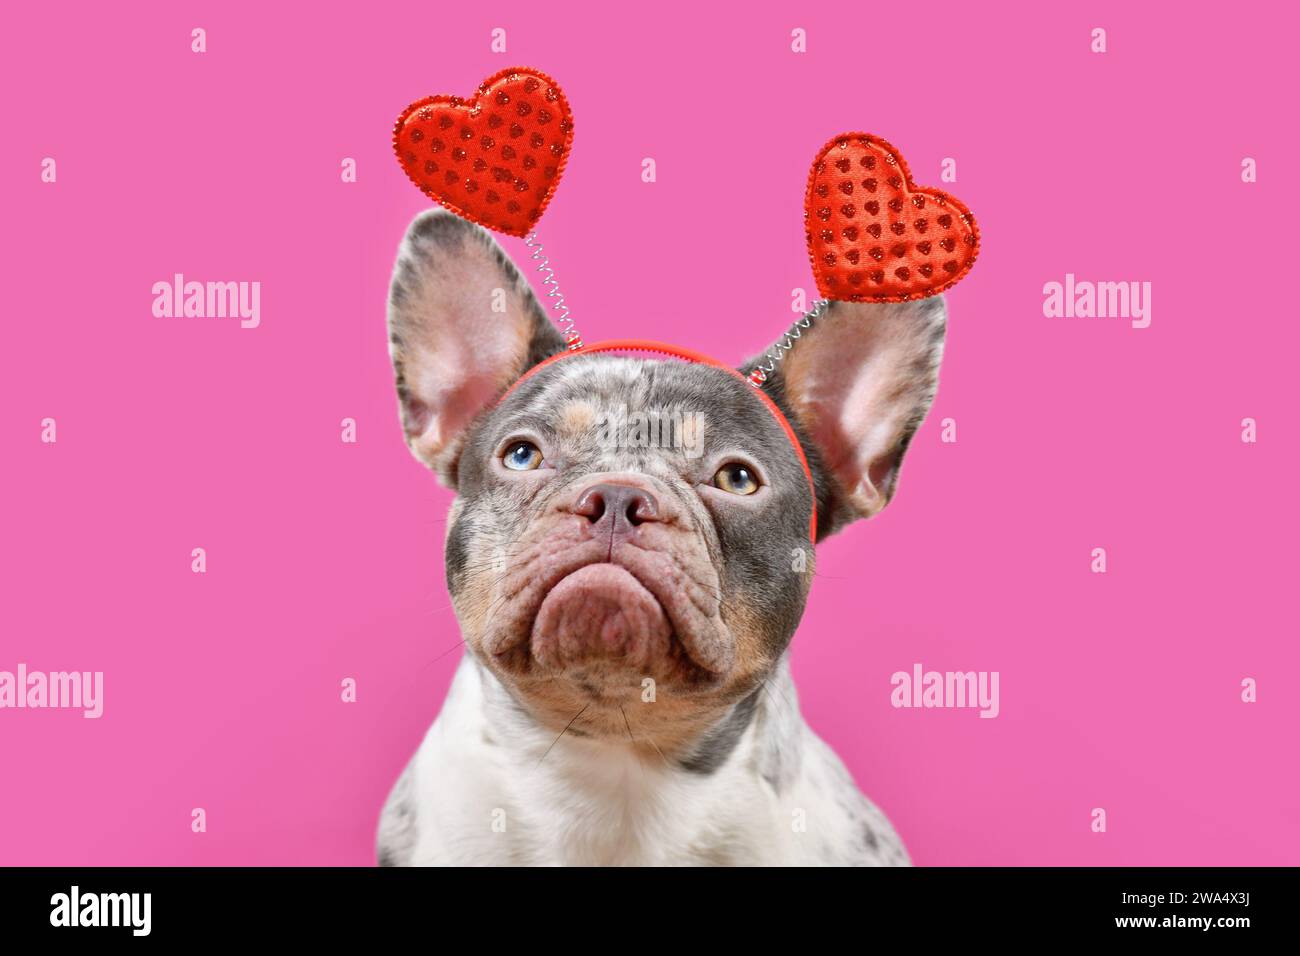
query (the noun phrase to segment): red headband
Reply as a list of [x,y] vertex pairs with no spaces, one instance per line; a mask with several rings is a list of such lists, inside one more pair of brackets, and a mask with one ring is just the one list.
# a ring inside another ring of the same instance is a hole
[[470,98],[438,94],[415,101],[401,113],[393,130],[392,145],[405,173],[423,192],[458,215],[498,231],[525,238],[569,350],[535,365],[505,395],[536,371],[567,354],[618,351],[653,352],[721,369],[750,383],[790,440],[804,469],[813,499],[809,538],[816,539],[816,492],[807,458],[789,421],[761,387],[780,360],[829,300],[864,302],[899,302],[939,294],[963,277],[975,261],[980,234],[968,209],[952,195],[916,186],[901,154],[884,139],[857,131],[834,136],[814,158],[805,190],[805,228],[810,260],[823,301],[767,353],[769,364],[756,366],[747,379],[729,366],[694,351],[654,341],[620,338],[585,347],[534,229],[556,189],[573,143],[573,116],[557,81],[539,70],[520,66],[501,70],[484,81]]
[[773,416],[790,442],[803,469],[808,483],[811,499],[809,536],[812,543],[816,543],[817,515],[817,502],[814,478],[803,448],[791,424],[776,403],[748,377],[728,365],[702,353],[665,343],[639,339],[612,339],[589,345],[583,345],[552,355],[525,372],[501,397],[502,402],[525,381],[544,368],[568,356],[605,352],[627,351],[656,353],[720,369],[753,387],[752,391],[762,402]]

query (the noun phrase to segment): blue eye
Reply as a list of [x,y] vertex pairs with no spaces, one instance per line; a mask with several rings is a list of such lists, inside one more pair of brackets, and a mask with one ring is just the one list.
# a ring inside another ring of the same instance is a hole
[[543,458],[541,451],[531,442],[521,440],[510,443],[502,459],[506,469],[521,471],[535,470],[542,464]]

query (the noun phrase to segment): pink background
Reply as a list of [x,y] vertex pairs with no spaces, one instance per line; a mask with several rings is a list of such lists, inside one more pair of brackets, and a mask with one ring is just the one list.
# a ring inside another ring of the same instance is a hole
[[[0,412],[4,483],[0,668],[104,670],[106,714],[96,722],[69,711],[0,711],[0,864],[369,864],[380,803],[437,710],[460,653],[440,567],[448,493],[414,463],[401,442],[386,350],[383,301],[396,245],[408,220],[428,203],[403,177],[387,145],[392,120],[409,101],[431,92],[469,93],[481,78],[514,62],[538,66],[560,79],[576,112],[575,153],[540,229],[586,338],[649,335],[740,360],[789,323],[791,289],[812,287],[801,227],[802,188],[812,154],[836,131],[865,128],[898,145],[921,183],[938,185],[941,158],[958,160],[957,193],[983,227],[981,261],[950,296],[951,338],[937,404],[914,445],[893,507],[827,544],[793,658],[806,716],[894,820],[918,864],[1300,864],[1295,623],[1296,310],[1274,287],[1295,272],[1293,13],[1249,2],[1205,15],[1130,4],[1026,5],[995,14],[974,3],[931,4],[909,16],[878,6],[785,3],[714,13],[707,4],[663,2],[571,18],[549,3],[349,5],[350,12],[253,4],[23,5],[20,24],[0,32],[7,101],[0,177],[5,213],[6,315]],[[1002,715],[891,709],[888,676],[919,661],[931,669],[1000,671]],[[262,327],[244,331],[232,320],[153,318],[151,286],[178,271],[193,279],[261,281]],[[1153,323],[1043,317],[1042,285],[1065,276],[1152,282]],[[1108,30],[1109,53],[1089,53],[1090,29]],[[1108,549],[1109,573],[1089,572],[1092,548]],[[358,420],[358,444],[340,443],[341,418]],[[207,548],[208,574],[190,572],[191,548]],[[508,29],[508,54],[488,51],[495,26]],[[208,30],[208,53],[189,52],[193,26]],[[45,416],[58,419],[58,444],[38,440]],[[1258,159],[1259,182],[1240,181],[1242,157]],[[340,182],[342,157],[358,160],[359,182]],[[342,678],[358,680],[359,702],[340,703]],[[1108,810],[1108,833],[1090,832],[1092,807]],[[939,442],[942,418],[958,421],[958,443]],[[808,30],[808,53],[789,51],[793,27]],[[1259,681],[1259,703],[1240,702],[1245,676]],[[44,156],[58,160],[57,184],[39,181]],[[1239,440],[1246,416],[1259,420],[1258,444]],[[190,832],[192,807],[207,809],[208,832]],[[640,182],[644,156],[657,159],[658,182]]]

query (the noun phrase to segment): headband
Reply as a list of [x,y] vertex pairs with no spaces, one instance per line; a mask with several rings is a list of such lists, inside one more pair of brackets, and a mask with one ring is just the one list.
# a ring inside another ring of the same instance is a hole
[[425,194],[458,215],[496,231],[524,239],[568,349],[532,367],[504,393],[502,400],[541,369],[569,355],[611,352],[648,352],[719,368],[749,383],[790,440],[807,478],[812,502],[809,537],[816,542],[816,489],[808,459],[791,424],[763,387],[795,342],[823,313],[829,300],[856,302],[900,302],[939,294],[958,282],[974,266],[980,235],[970,210],[945,192],[917,186],[901,153],[886,141],[868,133],[850,132],[831,137],[814,158],[805,190],[805,234],[811,266],[822,301],[793,324],[747,376],[721,362],[690,349],[643,339],[616,339],[585,346],[534,227],[552,199],[571,150],[574,126],[569,104],[558,84],[547,74],[529,67],[510,67],[487,78],[470,98],[447,95],[426,96],[403,109],[393,129],[393,149],[408,178]]

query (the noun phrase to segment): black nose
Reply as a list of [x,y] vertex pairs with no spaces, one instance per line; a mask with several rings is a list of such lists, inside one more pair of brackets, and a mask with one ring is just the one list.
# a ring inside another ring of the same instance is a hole
[[634,527],[646,522],[659,520],[659,505],[654,496],[641,488],[625,484],[611,483],[597,483],[584,490],[578,498],[573,509],[575,513],[586,517],[593,526],[609,525],[612,533],[625,533]]

